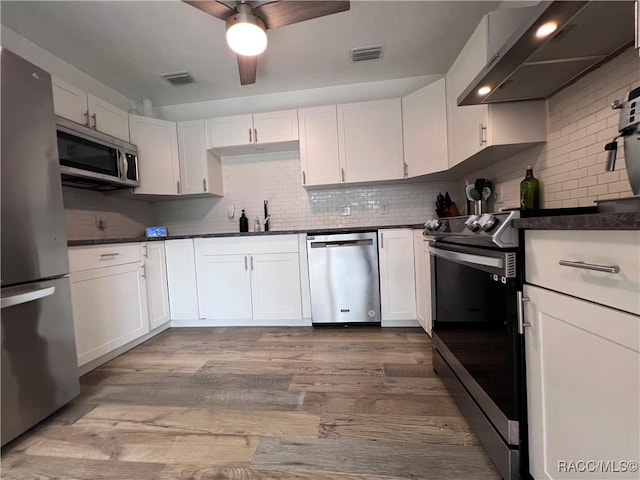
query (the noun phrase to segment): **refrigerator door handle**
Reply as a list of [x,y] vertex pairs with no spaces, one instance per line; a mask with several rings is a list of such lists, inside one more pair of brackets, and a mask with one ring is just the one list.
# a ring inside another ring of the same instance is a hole
[[1,298],[0,305],[2,309],[9,307],[26,303],[50,296],[54,294],[55,290],[55,286],[49,286],[51,287],[40,288],[5,297]]

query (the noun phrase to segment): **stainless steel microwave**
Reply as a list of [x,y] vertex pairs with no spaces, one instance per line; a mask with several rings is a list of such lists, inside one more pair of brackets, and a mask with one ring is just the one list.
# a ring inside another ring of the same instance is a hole
[[57,140],[62,184],[70,186],[96,190],[110,190],[139,187],[137,146],[56,115]]

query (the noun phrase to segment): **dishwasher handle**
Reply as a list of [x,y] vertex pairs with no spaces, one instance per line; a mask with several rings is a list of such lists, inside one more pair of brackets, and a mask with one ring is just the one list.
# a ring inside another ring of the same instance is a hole
[[347,240],[325,241],[315,241],[310,244],[311,248],[326,248],[349,247],[354,247],[352,246],[360,247],[373,246],[373,239],[359,239],[357,240]]

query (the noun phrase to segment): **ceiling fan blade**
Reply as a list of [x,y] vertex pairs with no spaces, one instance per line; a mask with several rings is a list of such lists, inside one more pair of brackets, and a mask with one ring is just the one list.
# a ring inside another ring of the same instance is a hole
[[213,0],[182,0],[183,2],[201,10],[219,19],[226,21],[227,18],[236,13],[235,10],[220,2]]
[[237,55],[238,64],[240,77],[240,81],[241,85],[246,85],[255,83],[256,79],[257,61],[257,56],[247,56]]
[[350,9],[350,1],[309,1],[281,0],[262,4],[253,8],[254,13],[262,19],[268,29],[277,28],[315,18],[345,11]]

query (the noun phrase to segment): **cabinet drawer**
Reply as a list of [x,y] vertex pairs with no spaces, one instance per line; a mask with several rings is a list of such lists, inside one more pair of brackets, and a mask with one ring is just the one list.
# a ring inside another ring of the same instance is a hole
[[[526,282],[544,287],[625,311],[640,314],[640,231],[616,231],[614,235],[606,231],[526,231],[525,236]],[[610,273],[588,269],[590,265],[596,266],[619,267],[618,273]],[[561,265],[566,262],[583,262],[585,264]]]
[[213,238],[195,239],[197,255],[241,255],[271,253],[298,253],[298,240],[297,235],[266,235],[258,237],[231,237]]
[[70,272],[74,272],[109,266],[119,265],[131,263],[137,263],[142,262],[142,244],[137,243],[126,244],[91,246],[74,247],[69,249],[69,256]]

